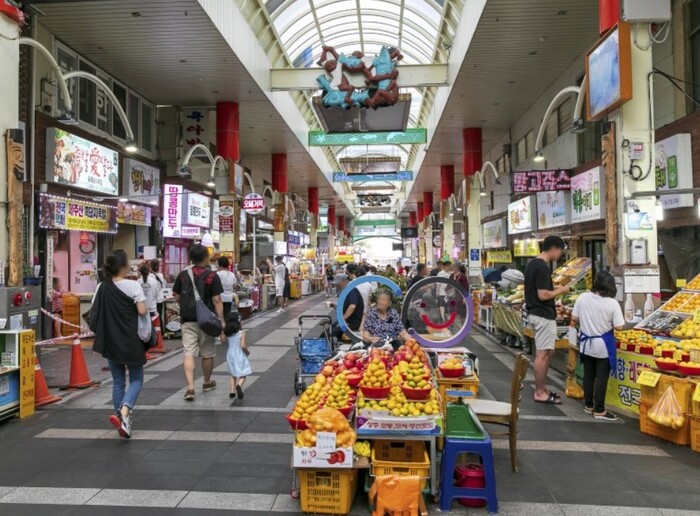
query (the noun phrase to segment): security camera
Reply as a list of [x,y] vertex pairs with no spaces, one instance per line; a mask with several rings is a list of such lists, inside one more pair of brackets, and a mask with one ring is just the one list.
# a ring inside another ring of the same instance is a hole
[[190,166],[188,165],[184,165],[180,166],[177,172],[178,175],[186,179],[191,179],[192,175],[192,170]]

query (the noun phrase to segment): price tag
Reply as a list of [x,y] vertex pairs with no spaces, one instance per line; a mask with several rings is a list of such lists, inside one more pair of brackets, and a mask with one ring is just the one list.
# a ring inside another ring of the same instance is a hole
[[676,280],[676,287],[678,288],[682,288],[686,287],[687,282],[686,279],[680,279],[680,278]]
[[696,386],[693,397],[693,401],[696,402],[700,403],[700,384],[699,382]]
[[676,361],[680,362],[683,361],[683,352],[680,350],[676,350],[674,353],[673,357]]
[[336,434],[332,432],[317,432],[316,448],[319,453],[333,453],[336,449]]
[[637,383],[644,386],[651,387],[655,387],[661,377],[661,373],[655,372],[648,370],[643,370],[637,378]]
[[696,309],[693,316],[693,322],[699,324],[700,324],[700,308],[696,308]]
[[658,357],[662,357],[662,350],[660,346],[656,346],[653,350],[653,356]]

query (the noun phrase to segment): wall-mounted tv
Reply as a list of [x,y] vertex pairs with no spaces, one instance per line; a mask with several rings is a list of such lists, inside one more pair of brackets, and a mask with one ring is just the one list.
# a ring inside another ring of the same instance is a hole
[[604,35],[586,54],[585,63],[587,94],[586,93],[587,120],[599,120],[632,98],[631,48],[629,23],[621,21]]

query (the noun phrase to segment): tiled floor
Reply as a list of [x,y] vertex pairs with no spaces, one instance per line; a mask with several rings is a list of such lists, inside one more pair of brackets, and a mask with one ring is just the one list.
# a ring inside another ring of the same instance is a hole
[[[175,349],[147,367],[145,384],[134,417],[134,436],[130,442],[121,441],[109,424],[111,385],[99,359],[85,352],[93,378],[105,380],[101,387],[69,395],[66,401],[43,409],[26,421],[13,420],[0,425],[0,515],[142,515],[213,516],[222,514],[299,513],[299,503],[288,495],[293,484],[290,463],[292,435],[283,416],[293,402],[293,376],[296,365],[294,345],[299,315],[326,313],[323,296],[315,296],[293,303],[286,314],[267,313],[246,323],[254,373],[248,380],[244,401],[228,399],[224,348],[219,348],[215,373],[219,385],[214,392],[198,392],[194,403],[185,403],[180,352]],[[700,514],[700,455],[641,434],[635,419],[622,418],[621,423],[599,423],[584,414],[580,402],[566,399],[560,407],[532,403],[532,373],[525,381],[519,439],[520,473],[511,474],[507,442],[495,440],[500,515],[665,515]],[[465,344],[479,355],[483,399],[505,399],[509,394],[513,353],[475,332]],[[60,350],[43,357],[50,383],[58,384],[67,373]],[[355,499],[352,514],[370,514],[365,495],[361,491]],[[461,514],[486,514],[485,509],[467,509],[455,504],[452,511]],[[550,379],[553,389],[563,391],[563,379],[554,373]],[[431,514],[438,511],[434,504],[429,505]],[[177,341],[168,341],[170,347],[177,348]]]

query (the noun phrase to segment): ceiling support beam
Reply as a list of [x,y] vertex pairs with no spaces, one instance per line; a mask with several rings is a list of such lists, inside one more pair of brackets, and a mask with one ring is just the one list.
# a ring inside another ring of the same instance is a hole
[[[399,74],[398,82],[400,87],[424,87],[428,86],[439,87],[448,87],[448,64],[429,64],[401,65],[397,67]],[[271,91],[285,91],[314,90],[319,89],[316,80],[318,76],[325,73],[323,69],[319,67],[312,68],[274,68],[270,70],[271,84]],[[364,78],[358,74],[351,74],[348,78],[355,87],[365,87]]]

